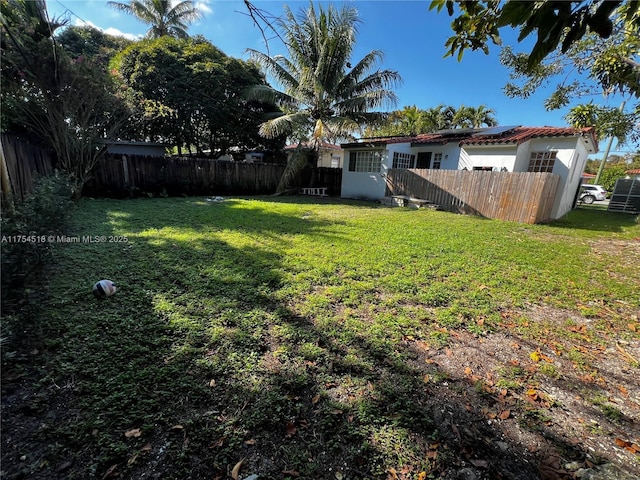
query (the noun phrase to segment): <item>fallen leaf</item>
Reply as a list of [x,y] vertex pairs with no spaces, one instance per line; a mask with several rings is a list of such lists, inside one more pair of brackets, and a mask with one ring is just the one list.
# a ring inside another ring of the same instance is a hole
[[314,405],[318,403],[321,397],[319,394],[317,395],[315,395],[312,399],[312,404],[314,404]]
[[633,323],[629,323],[628,326],[628,327],[631,331],[636,332],[640,330],[640,329],[637,325]]
[[387,470],[388,476],[388,480],[398,480],[398,477],[397,472],[394,468],[390,468]]
[[243,464],[245,459],[243,458],[235,465],[231,472],[231,476],[234,480],[238,480],[240,470]]
[[152,445],[151,443],[147,443],[141,448],[141,452],[148,452],[152,451]]
[[624,386],[620,385],[617,387],[621,393],[624,397],[628,397],[628,391]]
[[282,471],[282,475],[293,477],[299,477],[300,475],[300,473],[294,470],[284,470],[286,471]]
[[209,383],[209,387],[213,388],[214,387],[216,386],[216,381],[215,379],[211,379]]
[[425,480],[427,475],[426,472],[423,471],[418,474],[417,480]]
[[171,430],[177,430],[177,431],[185,429],[184,428],[184,426],[179,424],[173,426],[172,425]]
[[245,445],[251,446],[256,445],[257,441],[254,439],[249,439],[244,442]]
[[125,434],[124,434],[126,438],[136,438],[141,436],[142,434],[142,432],[140,428],[135,428],[137,429],[132,429],[125,432]]
[[472,371],[470,367],[466,367],[464,370],[465,375],[469,376],[470,374],[471,376]]
[[631,452],[632,453],[640,453],[640,445],[634,443],[629,441],[623,440],[619,438],[615,438],[615,443],[619,446]]
[[509,418],[510,416],[510,410],[504,410],[499,414],[499,418],[503,420],[505,420]]
[[139,452],[137,452],[129,458],[127,462],[127,466],[129,466],[133,465],[139,456]]
[[342,473],[340,472],[336,472],[335,474],[336,480],[343,480],[344,477]]
[[436,451],[428,451],[426,455],[428,459],[434,460],[437,458],[438,454],[438,452]]
[[297,431],[297,429],[294,423],[295,422],[287,422],[286,426],[286,430],[287,434],[286,435],[287,437],[291,437],[295,435]]
[[488,461],[484,460],[472,459],[468,460],[476,467],[481,468],[487,468],[489,464],[488,465]]

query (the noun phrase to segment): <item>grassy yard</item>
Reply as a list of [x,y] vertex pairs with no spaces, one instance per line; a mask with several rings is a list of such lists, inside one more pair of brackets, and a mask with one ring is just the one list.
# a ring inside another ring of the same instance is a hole
[[[428,210],[393,209],[371,204],[302,198],[267,197],[210,202],[196,198],[80,201],[69,236],[105,236],[113,242],[56,244],[55,263],[38,290],[45,298],[19,330],[26,332],[3,351],[3,468],[10,478],[106,478],[281,479],[570,478],[576,468],[596,469],[609,464],[640,475],[640,319],[640,227],[636,217],[588,208],[577,209],[562,221],[547,225],[523,225]],[[110,278],[119,288],[113,297],[100,301],[91,296],[93,282]]]

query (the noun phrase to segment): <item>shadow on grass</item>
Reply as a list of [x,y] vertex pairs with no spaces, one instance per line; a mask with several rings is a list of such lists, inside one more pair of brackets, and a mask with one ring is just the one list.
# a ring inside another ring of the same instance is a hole
[[[256,473],[262,479],[293,478],[386,478],[391,469],[402,479],[420,478],[420,472],[445,478],[539,478],[535,458],[515,441],[506,437],[496,422],[489,424],[476,408],[490,400],[470,392],[434,365],[429,372],[443,381],[426,383],[422,356],[366,318],[350,318],[345,305],[328,305],[326,315],[307,318],[295,312],[290,299],[281,293],[287,281],[284,251],[292,234],[332,235],[328,222],[284,213],[234,211],[233,201],[214,205],[192,203],[189,216],[179,217],[168,206],[154,201],[132,213],[124,203],[121,212],[105,211],[99,202],[84,209],[85,222],[103,230],[85,233],[112,235],[124,230],[131,233],[127,243],[67,245],[59,253],[59,270],[50,287],[50,299],[34,322],[41,327],[36,354],[23,352],[28,381],[20,377],[3,392],[3,466],[8,478],[227,478],[233,467],[243,460],[240,479]],[[99,302],[89,297],[87,286],[100,277],[116,279],[120,291],[113,297]],[[227,230],[250,237],[233,245],[214,235]],[[276,247],[259,240],[267,236],[282,239]],[[208,233],[191,239],[183,230]]]

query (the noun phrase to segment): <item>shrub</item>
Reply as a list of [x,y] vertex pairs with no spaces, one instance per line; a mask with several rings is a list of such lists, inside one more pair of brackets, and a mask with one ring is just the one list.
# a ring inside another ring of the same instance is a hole
[[72,198],[73,190],[69,178],[58,172],[50,176],[37,178],[33,192],[17,207],[12,215],[1,219],[2,235],[1,264],[2,304],[6,307],[5,301],[10,297],[14,297],[24,287],[26,282],[49,257],[53,244],[46,237],[62,232],[69,218],[73,204]]

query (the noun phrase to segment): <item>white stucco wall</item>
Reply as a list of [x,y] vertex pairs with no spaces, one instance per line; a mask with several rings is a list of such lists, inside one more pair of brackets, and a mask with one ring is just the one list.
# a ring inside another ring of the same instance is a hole
[[[490,146],[464,146],[462,154],[460,157],[459,169],[466,168],[471,171],[474,167],[491,167],[495,170],[499,171],[504,167],[510,172],[514,171],[516,159],[516,145],[492,145]],[[468,156],[465,162],[465,151]]]
[[349,171],[350,154],[350,150],[344,150],[342,175],[341,194],[342,198],[377,200],[385,196],[386,187],[385,174],[389,160],[389,153],[382,148],[376,149],[360,148],[351,151],[374,150],[383,152],[382,168],[380,172],[357,172]]
[[452,170],[458,169],[458,161],[460,153],[460,148],[457,143],[449,143],[444,145],[416,145],[412,150],[416,155],[421,152],[431,152],[432,154],[431,158],[432,166],[435,154],[440,153],[442,154],[441,169]]
[[525,167],[521,170],[525,172],[532,152],[556,151],[556,161],[552,173],[560,176],[557,193],[551,213],[551,218],[556,219],[560,218],[572,210],[576,192],[581,182],[581,175],[588,153],[584,143],[577,137],[570,137],[556,138],[536,138],[522,144],[519,150],[519,164]]

